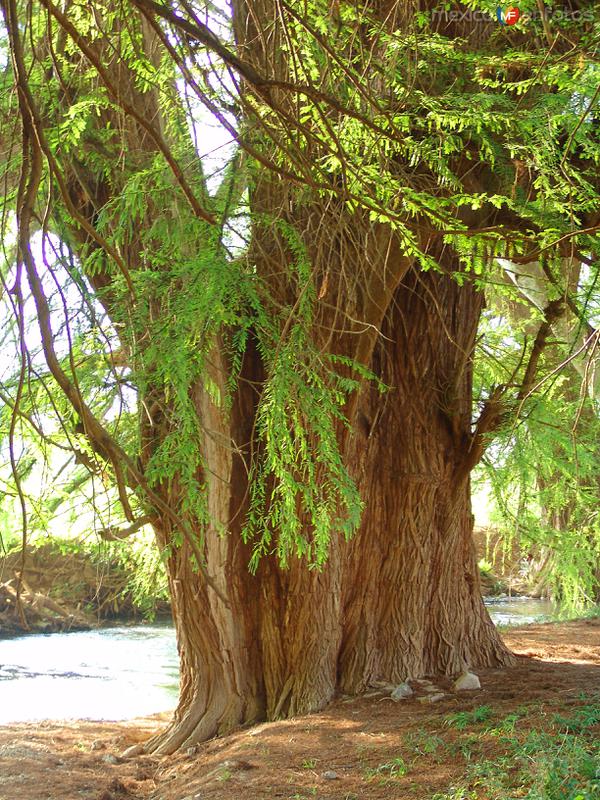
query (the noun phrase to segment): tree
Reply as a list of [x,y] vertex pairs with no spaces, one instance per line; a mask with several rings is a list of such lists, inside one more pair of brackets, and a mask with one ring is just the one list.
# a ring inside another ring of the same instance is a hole
[[[131,3],[2,2],[12,67],[4,80],[16,89],[5,102],[5,216],[17,213],[18,241],[12,288],[23,368],[13,388],[11,438],[21,412],[28,413],[27,292],[33,297],[50,385],[65,436],[90,471],[108,476],[118,492],[126,526],[121,534],[151,523],[165,556],[181,659],[181,700],[170,729],[146,746],[164,753],[249,722],[322,708],[340,690],[360,693],[376,677],[394,680],[512,662],[483,605],[472,542],[469,478],[489,439],[526,400],[559,305],[548,302],[544,331],[529,348],[509,387],[491,387],[472,423],[471,383],[484,286],[493,277],[497,256],[562,263],[566,251],[581,251],[594,261],[597,137],[593,18],[583,14],[555,28],[548,19],[526,20],[510,33],[492,19],[482,22],[445,15],[428,5],[237,0],[230,19],[218,7],[133,0]],[[194,142],[199,103],[239,144],[215,190]],[[136,392],[135,404],[122,392],[122,414],[98,406],[98,373],[92,381],[85,362],[104,350],[112,387]],[[65,350],[54,323],[66,306],[67,284],[85,298],[82,315],[92,321],[93,342],[65,314]],[[63,309],[49,302],[50,281],[54,280]],[[249,237],[248,247],[231,252],[239,237]]]
[[[598,592],[598,550],[600,543],[598,524],[598,431],[595,333],[590,321],[596,317],[595,298],[578,264],[576,269],[565,270],[571,281],[570,296],[579,298],[578,308],[586,312],[578,321],[567,308],[553,326],[543,357],[542,375],[534,403],[530,403],[528,412],[495,439],[493,450],[482,459],[482,474],[493,489],[495,517],[503,532],[503,544],[508,550],[517,544],[529,560],[528,579],[533,594],[550,593],[571,611],[580,609],[595,598]],[[485,356],[479,360],[476,384],[507,381],[522,357],[522,337],[535,338],[543,324],[538,313],[548,304],[548,288],[538,264],[529,264],[526,271],[519,267],[521,280],[526,276],[528,283],[518,297],[488,291],[488,309],[486,313]]]

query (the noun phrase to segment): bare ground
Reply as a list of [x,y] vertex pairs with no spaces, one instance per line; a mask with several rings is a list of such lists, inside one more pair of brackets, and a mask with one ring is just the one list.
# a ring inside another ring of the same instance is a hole
[[[15,724],[0,729],[0,800],[228,800],[307,799],[334,800],[432,798],[436,792],[446,792],[463,778],[468,758],[494,756],[495,740],[471,733],[468,754],[463,733],[448,724],[448,715],[489,705],[491,716],[499,720],[516,709],[534,730],[551,724],[552,715],[580,704],[583,694],[600,696],[600,620],[534,625],[512,630],[505,637],[519,657],[515,668],[480,671],[482,690],[450,695],[432,705],[413,699],[397,703],[377,693],[354,699],[339,698],[323,712],[302,718],[260,725],[202,745],[194,751],[161,758],[144,756],[123,760],[119,755],[125,748],[150,736],[166,719],[158,717],[111,723],[53,721],[36,724]],[[450,688],[447,682],[435,681],[443,690]],[[443,736],[444,747],[436,746]]]

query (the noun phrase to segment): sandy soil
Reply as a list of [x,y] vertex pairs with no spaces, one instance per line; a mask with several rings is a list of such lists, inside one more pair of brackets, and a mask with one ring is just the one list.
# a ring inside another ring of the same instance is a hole
[[[272,800],[276,798],[331,800],[429,798],[457,783],[465,772],[465,759],[457,755],[460,750],[459,731],[447,724],[449,714],[488,705],[498,719],[517,709],[528,708],[528,724],[540,726],[549,715],[581,702],[581,694],[600,694],[600,619],[567,623],[528,626],[505,633],[507,641],[520,658],[513,669],[480,671],[482,690],[449,695],[434,704],[420,702],[415,698],[397,704],[377,692],[357,699],[339,698],[322,713],[298,719],[260,725],[205,744],[193,751],[162,758],[144,756],[123,760],[119,755],[127,746],[145,739],[166,721],[158,717],[121,723],[65,722],[11,725],[0,729],[0,800],[179,800]],[[443,734],[446,745],[441,752],[429,753],[422,743],[433,742]],[[394,767],[400,757],[410,768],[403,776]],[[482,742],[485,755],[496,745]],[[435,681],[443,690],[450,688],[447,682]],[[459,741],[453,750],[452,736]]]

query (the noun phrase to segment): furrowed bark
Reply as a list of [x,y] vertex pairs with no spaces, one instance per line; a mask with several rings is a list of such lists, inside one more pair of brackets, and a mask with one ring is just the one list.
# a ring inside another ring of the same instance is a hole
[[391,389],[381,398],[372,386],[361,394],[358,413],[365,423],[356,427],[353,464],[367,507],[362,527],[350,547],[351,566],[345,589],[344,644],[340,659],[340,686],[345,691],[362,691],[373,678],[397,681],[426,674],[453,674],[466,664],[475,667],[510,663],[510,658],[487,614],[481,596],[473,543],[469,477],[458,480],[470,444],[472,352],[483,297],[470,287],[460,287],[447,275],[411,272],[397,291],[374,355],[373,369]]
[[[231,602],[226,614],[214,598],[210,603],[192,573],[184,553],[178,551],[169,564],[182,659],[183,692],[173,727],[159,741],[148,744],[163,752],[259,719],[274,719],[321,709],[338,691],[357,694],[378,678],[393,681],[426,675],[454,675],[466,667],[510,665],[512,658],[490,620],[481,597],[473,540],[468,478],[458,481],[471,439],[471,360],[482,297],[470,287],[459,287],[449,275],[410,271],[395,291],[369,366],[391,387],[383,396],[372,386],[365,387],[357,402],[355,432],[346,444],[345,455],[359,483],[366,505],[363,523],[353,542],[333,540],[329,560],[321,572],[309,571],[301,561],[283,571],[272,558],[265,559],[254,577],[245,568],[249,555],[232,528],[224,539],[207,532],[207,562],[210,573],[225,576],[220,587]],[[249,426],[254,405],[249,401],[239,418]],[[210,463],[210,471],[234,461],[223,455]],[[222,509],[231,508],[231,498],[218,489]],[[229,486],[243,485],[243,469]]]

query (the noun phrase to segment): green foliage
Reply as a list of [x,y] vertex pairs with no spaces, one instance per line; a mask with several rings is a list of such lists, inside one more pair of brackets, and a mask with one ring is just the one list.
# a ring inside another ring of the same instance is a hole
[[381,785],[386,785],[393,782],[397,778],[403,777],[409,772],[409,768],[402,757],[396,757],[390,761],[379,765],[374,768],[367,768],[366,775],[367,780],[375,780]]
[[566,734],[554,736],[549,734],[532,731],[524,739],[513,743],[509,757],[485,761],[472,766],[470,774],[472,784],[484,786],[489,800],[504,800],[512,795],[515,791],[528,800],[594,800],[600,791],[600,751],[596,741]]
[[471,711],[463,711],[450,714],[446,716],[446,724],[461,731],[472,725],[487,721],[491,718],[493,713],[491,708],[487,705],[483,705]]
[[[360,497],[342,461],[338,443],[339,429],[346,424],[343,409],[351,393],[357,390],[365,370],[355,366],[356,377],[343,376],[333,368],[342,359],[324,358],[311,341],[309,333],[314,311],[315,289],[312,283],[311,266],[304,247],[292,228],[279,224],[294,259],[293,267],[299,282],[297,313],[285,339],[261,309],[257,315],[258,343],[268,374],[261,396],[256,418],[256,431],[263,446],[252,478],[249,516],[243,535],[247,541],[254,541],[250,568],[256,570],[260,557],[274,550],[282,565],[287,565],[292,554],[314,566],[321,566],[326,559],[332,531],[349,537],[358,524],[362,508]],[[291,312],[285,308],[282,316],[284,321]]]
[[[591,401],[580,396],[574,372],[565,372],[546,384],[544,394],[526,399],[522,421],[511,421],[496,439],[483,462],[480,477],[491,487],[495,510],[495,522],[503,533],[507,552],[516,542],[523,552],[534,554],[543,561],[542,553],[552,553],[546,568],[546,580],[566,607],[579,609],[594,599],[597,583],[596,566],[600,553],[600,522],[597,511],[599,500],[597,440],[600,433],[599,422]],[[503,381],[519,358],[521,346],[517,339],[508,339],[504,328],[485,329],[486,343],[477,376],[483,393],[483,385]],[[501,352],[502,362],[495,362]]]
[[130,598],[133,605],[146,619],[154,620],[158,606],[168,603],[169,599],[169,593],[163,556],[152,540],[151,532],[137,534],[132,540],[126,543],[111,543],[108,548],[105,542],[100,548],[100,552],[105,551],[107,556],[115,560],[128,577],[122,591],[122,596]]
[[558,715],[554,718],[554,722],[559,728],[559,730],[571,734],[579,734],[588,732],[588,729],[597,726],[600,722],[600,705],[587,705],[578,709],[569,717]]
[[[323,92],[332,91],[346,111],[332,124],[325,100],[319,104],[308,94],[302,101],[297,146],[314,151],[315,142],[323,154],[318,164],[327,173],[342,177],[351,208],[364,205],[376,220],[386,219],[403,233],[406,250],[424,257],[403,220],[418,213],[436,227],[461,228],[454,210],[464,207],[475,209],[485,205],[510,208],[555,239],[562,221],[598,205],[592,174],[599,153],[597,136],[574,98],[593,97],[596,85],[595,67],[583,56],[579,61],[548,57],[544,49],[533,46],[533,39],[515,48],[498,33],[468,44],[461,37],[451,38],[432,31],[421,16],[407,29],[390,30],[360,9],[343,9],[337,27],[325,0],[310,3],[310,24],[298,15],[289,20],[285,48],[293,60],[296,80],[301,83],[319,82]],[[455,164],[460,153],[476,167],[486,164],[495,171],[495,192],[466,193],[463,188]],[[360,73],[360,49],[355,32],[359,26],[368,27],[378,43],[377,58],[370,62],[371,76]],[[514,183],[515,158],[535,169],[535,194],[521,193]],[[425,168],[441,190],[434,198],[415,174]],[[494,249],[494,236],[466,240],[471,256],[485,239],[487,253]],[[586,161],[564,164],[566,140],[574,150],[585,153]],[[585,42],[586,23],[572,22],[571,33]],[[371,88],[385,74],[387,91]],[[468,4],[495,15],[491,4]],[[278,128],[275,114],[264,109],[273,127]],[[517,231],[509,246],[517,246]],[[333,37],[336,56],[329,49]],[[278,131],[285,142],[286,129]],[[558,171],[561,164],[568,177]],[[393,168],[400,162],[404,169]]]
[[14,522],[11,511],[5,508],[7,496],[2,497],[2,506],[0,509],[0,554],[5,554],[20,547],[22,540],[18,527]]
[[436,754],[445,748],[445,741],[438,735],[422,729],[410,734],[406,737],[406,746],[418,756],[436,759]]
[[[517,797],[529,800],[595,800],[600,794],[600,748],[595,734],[600,718],[597,699],[584,698],[584,704],[576,708],[569,717],[555,715],[548,728],[549,716],[534,706],[524,707],[500,719],[496,727],[483,730],[477,734],[462,735],[450,748],[455,752],[462,753],[467,765],[465,779],[447,791],[434,794],[435,800],[512,800]],[[476,760],[471,757],[473,747],[480,744],[480,755]],[[484,747],[488,757],[480,757]],[[495,741],[485,741],[489,737]]]
[[[586,18],[549,22],[570,43],[568,53],[548,45],[539,18],[518,23],[514,39],[499,27],[484,35],[446,36],[427,10],[392,27],[363,6],[319,0],[279,8],[285,34],[278,45],[289,74],[275,76],[290,97],[279,107],[270,91],[245,91],[240,99],[223,58],[224,47],[234,48],[229,22],[212,6],[206,11],[224,39],[219,56],[165,23],[165,44],[150,49],[138,17],[128,5],[77,0],[69,5],[69,29],[63,29],[35,2],[25,20],[24,56],[30,91],[40,110],[46,146],[35,215],[45,223],[40,248],[60,364],[90,409],[154,492],[167,493],[177,516],[201,545],[208,530],[224,536],[230,519],[211,519],[209,497],[212,481],[208,441],[226,429],[248,358],[259,355],[255,422],[250,442],[230,443],[250,476],[243,536],[252,546],[251,568],[272,554],[286,567],[294,557],[321,568],[335,536],[350,537],[359,524],[363,505],[339,447],[349,400],[373,375],[348,355],[322,349],[316,274],[322,267],[299,219],[317,203],[334,206],[353,223],[393,229],[400,250],[425,270],[441,268],[427,247],[431,240],[442,239],[458,258],[455,279],[504,296],[494,259],[538,250],[558,279],[552,296],[560,296],[563,276],[556,271],[565,243],[584,254],[591,267],[574,302],[582,319],[593,319],[598,310],[596,285],[598,245],[591,223],[600,206],[597,181],[600,152],[597,119],[597,23]],[[557,592],[574,606],[593,594],[600,538],[598,507],[597,407],[582,420],[578,401],[561,376],[512,409],[524,421],[503,427],[484,471],[496,497],[507,535],[554,553],[552,580]],[[24,475],[31,456],[56,473],[55,448],[73,451],[115,499],[118,466],[96,445],[36,352],[27,359],[25,389],[14,371],[5,382],[0,434],[4,442],[17,434],[27,450],[6,487],[23,487],[35,529],[49,524],[54,514],[49,498],[36,498]],[[516,395],[533,344],[523,328],[491,313],[484,318],[485,354],[477,363],[476,390],[481,408],[499,385]],[[229,157],[214,192],[197,146],[198,103],[249,151]],[[280,273],[265,274],[257,247],[231,252],[225,229],[260,242],[267,227]],[[279,217],[248,210],[248,201],[268,179],[287,185]],[[2,167],[8,189],[2,201],[3,235],[10,240],[21,156],[10,154]],[[13,140],[16,104],[10,67],[2,74],[3,108],[0,139]],[[119,487],[136,514],[153,506],[141,484],[127,473],[128,485]],[[476,0],[460,5],[494,14],[495,4]],[[361,285],[360,265],[351,264],[352,285]],[[120,351],[127,366],[116,367],[109,351]],[[6,286],[15,257],[2,267]],[[173,545],[184,535],[173,522]],[[522,13],[535,11],[534,2],[523,2]]]

